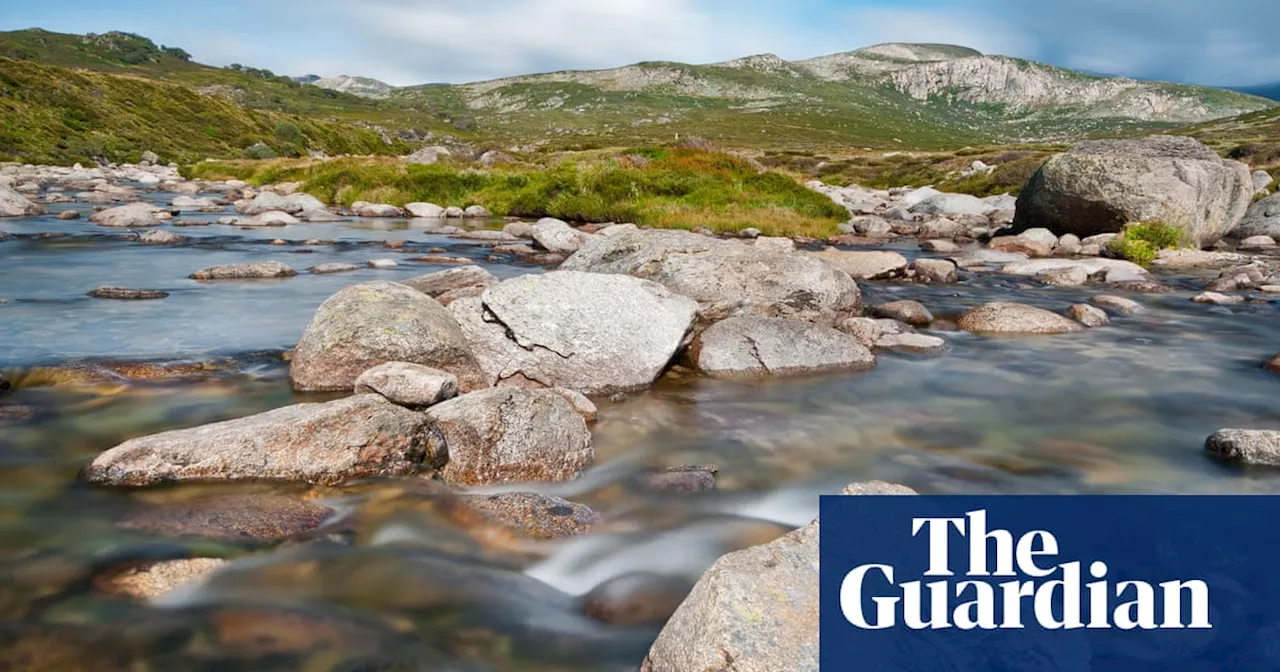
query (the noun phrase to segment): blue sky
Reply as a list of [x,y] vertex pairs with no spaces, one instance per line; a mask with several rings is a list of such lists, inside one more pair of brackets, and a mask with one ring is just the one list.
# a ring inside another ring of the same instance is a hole
[[1280,80],[1279,0],[447,0],[235,0],[196,2],[144,0],[0,0],[0,30],[33,27],[76,33],[122,30],[144,34],[160,43],[187,48],[199,61],[220,66],[236,61],[286,74],[363,74],[401,85],[429,82],[461,82],[556,69],[613,67],[642,60],[672,60],[705,63],[766,51],[794,60],[889,41],[945,42],[1097,72],[1216,85],[1247,85]]

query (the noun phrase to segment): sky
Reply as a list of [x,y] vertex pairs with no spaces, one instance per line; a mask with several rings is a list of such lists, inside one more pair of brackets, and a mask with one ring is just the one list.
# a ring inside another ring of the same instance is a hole
[[774,53],[791,61],[886,42],[941,42],[969,46],[988,53],[1016,56],[1090,72],[1222,86],[1243,86],[1280,81],[1279,0],[305,0],[208,0],[201,2],[142,0],[0,0],[0,30],[39,27],[59,32],[83,33],[122,30],[146,35],[158,43],[185,48],[199,62],[220,66],[235,63],[267,68],[279,74],[364,75],[402,86],[433,82],[457,83],[554,70],[609,68],[649,59],[707,63],[760,53]]

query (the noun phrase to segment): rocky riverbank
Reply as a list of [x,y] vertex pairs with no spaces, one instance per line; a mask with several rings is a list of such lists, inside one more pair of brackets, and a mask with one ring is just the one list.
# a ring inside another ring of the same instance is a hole
[[[48,640],[52,651],[84,637],[134,636],[141,652],[157,643],[122,625],[58,625],[51,605],[85,595],[128,597],[126,613],[151,614],[139,601],[183,606],[182,628],[211,629],[219,656],[232,655],[238,626],[270,634],[278,655],[306,658],[328,649],[365,664],[387,650],[505,669],[642,660],[646,670],[698,670],[731,662],[742,669],[816,669],[816,626],[801,619],[751,624],[723,616],[771,598],[758,590],[762,553],[789,559],[771,569],[793,608],[816,617],[816,524],[781,536],[813,516],[812,501],[781,525],[753,519],[739,499],[762,485],[785,490],[788,474],[810,479],[806,496],[840,489],[817,471],[886,478],[925,492],[1121,489],[1160,490],[1160,470],[1206,472],[1204,489],[1274,487],[1255,472],[1228,472],[1203,457],[1262,468],[1276,463],[1275,423],[1229,396],[1258,399],[1274,384],[1266,336],[1280,287],[1280,255],[1263,239],[1275,196],[1242,209],[1235,179],[1199,180],[1200,192],[1167,201],[1169,222],[1211,249],[1165,249],[1149,268],[1105,255],[1124,224],[1026,220],[1024,205],[1047,197],[1030,185],[1020,198],[811,185],[851,212],[844,234],[825,240],[646,229],[632,225],[488,220],[484,212],[429,204],[328,207],[293,187],[184,180],[171,165],[89,169],[7,166],[0,170],[0,249],[40,250],[60,238],[170,259],[140,287],[97,276],[87,301],[165,311],[192,296],[263,290],[220,317],[269,323],[268,296],[319,285],[328,296],[296,326],[271,398],[254,411],[170,426],[156,420],[121,429],[118,441],[90,440],[73,460],[84,495],[128,512],[105,527],[149,540],[113,556],[102,544],[78,558],[52,537],[4,558],[4,585],[29,584],[0,605],[34,624],[0,652]],[[0,397],[0,422],[14,429],[0,447],[34,454],[49,414],[96,420],[94,406],[145,381],[155,395],[139,404],[159,409],[182,381],[223,381],[233,374],[205,363],[147,367],[100,362],[44,369],[6,363]],[[1191,407],[1215,409],[1134,465],[1132,415],[1153,399],[1187,419]],[[1211,159],[1161,142],[1128,156],[1174,166]],[[597,544],[614,544],[613,568],[573,591],[566,577],[605,571],[588,560]],[[637,548],[681,548],[682,533],[700,541],[689,565],[663,567],[663,555]],[[1043,176],[1055,204],[1094,194],[1076,181]],[[340,248],[344,256],[309,266],[261,257]],[[402,234],[350,241],[316,238],[357,226],[377,233],[383,221]],[[978,432],[974,417],[1017,408],[1017,422]],[[21,568],[42,552],[67,562],[59,574]],[[95,393],[70,405],[40,407],[43,392]],[[10,284],[2,311],[41,309]],[[908,493],[907,486],[851,485],[846,494]],[[1205,202],[1222,205],[1209,223],[1178,216],[1178,206],[1202,214]],[[212,264],[209,256],[238,244],[250,252]],[[610,470],[646,451],[655,455],[619,475]],[[468,615],[441,625],[430,616],[450,607]],[[512,654],[474,652],[506,637]],[[1203,398],[1173,382],[1190,379],[1212,391]],[[404,649],[409,634],[431,640],[430,650]],[[519,624],[532,613],[544,624],[530,632]],[[737,511],[733,524],[706,515]],[[1072,156],[1115,154],[1097,146]],[[1115,213],[1146,207],[1114,201]],[[711,532],[688,521],[719,520]]]

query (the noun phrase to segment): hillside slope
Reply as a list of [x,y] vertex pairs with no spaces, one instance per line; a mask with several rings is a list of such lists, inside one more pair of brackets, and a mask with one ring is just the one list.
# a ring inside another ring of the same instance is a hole
[[0,57],[0,160],[48,163],[137,160],[142,151],[154,151],[165,161],[192,162],[208,157],[267,155],[263,148],[249,149],[260,142],[276,154],[297,155],[310,151],[361,154],[403,153],[410,148],[403,142],[384,137],[378,132],[345,123],[324,121],[276,112],[248,109],[218,96],[202,94],[189,87],[130,75],[113,75]]

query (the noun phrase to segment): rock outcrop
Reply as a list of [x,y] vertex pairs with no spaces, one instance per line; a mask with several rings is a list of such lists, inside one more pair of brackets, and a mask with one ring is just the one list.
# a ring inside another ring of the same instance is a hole
[[830,323],[858,312],[861,306],[861,291],[849,274],[822,260],[809,255],[757,247],[734,241],[725,241],[678,230],[649,231],[635,230],[608,236],[597,236],[562,264],[561,269],[601,273],[628,274],[658,282],[673,292],[698,300],[704,314],[717,317],[744,316],[780,317]]
[[693,325],[698,305],[692,300],[673,293],[657,283],[623,275],[560,271],[517,277],[487,289],[482,296],[459,299],[449,307],[491,385],[506,382],[568,388],[591,394],[604,394],[643,389],[657,379],[678,352]]
[[1059,235],[1071,233],[1083,238],[1097,234],[1122,231],[1129,223],[1159,221],[1180,228],[1192,244],[1207,248],[1234,229],[1244,215],[1253,195],[1252,178],[1245,164],[1224,159],[1193,138],[1160,136],[1135,140],[1108,140],[1087,142],[1048,160],[1024,187],[1018,199],[1014,224],[1015,231],[1044,226]]
[[464,392],[486,387],[485,376],[469,349],[462,331],[447,310],[431,297],[405,285],[378,281],[351,286],[328,299],[319,309],[302,337],[291,363],[290,376],[295,389],[306,391],[348,391],[354,388],[357,378],[368,369],[387,362],[408,362],[445,370],[457,376],[460,390]]
[[853,337],[829,326],[779,318],[739,317],[720,321],[703,331],[690,346],[687,357],[690,363],[698,369],[713,376],[734,378],[768,376],[790,376],[834,371],[861,370],[874,367],[875,359],[871,352]]

